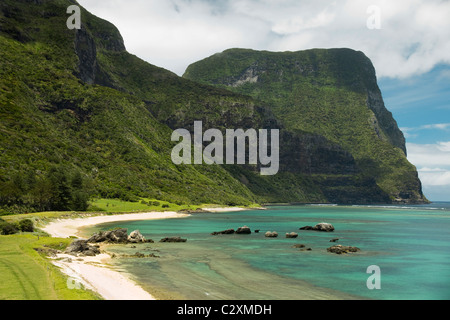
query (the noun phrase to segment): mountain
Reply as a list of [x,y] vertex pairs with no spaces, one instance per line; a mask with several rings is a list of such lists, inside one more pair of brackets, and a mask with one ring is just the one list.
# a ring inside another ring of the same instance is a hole
[[[0,205],[10,211],[55,210],[50,199],[63,193],[65,187],[71,184],[74,176],[80,173],[91,196],[132,200],[142,197],[185,203],[248,204],[256,202],[256,196],[221,166],[206,166],[174,165],[171,160],[171,151],[174,144],[171,140],[172,129],[158,120],[178,111],[192,101],[204,108],[219,101],[232,104],[251,105],[252,99],[185,80],[168,71],[151,65],[128,53],[118,30],[110,23],[81,10],[82,26],[80,30],[69,30],[65,24],[69,16],[66,11],[73,1],[5,1],[0,2],[0,151]],[[54,190],[54,181],[49,176],[54,168],[63,173],[56,176],[61,190]]]
[[[81,29],[69,30],[66,25],[68,6],[78,3],[70,0],[3,0],[0,4],[0,211],[19,212],[42,210],[82,210],[88,197],[119,198],[125,200],[136,200],[140,197],[180,203],[211,203],[234,205],[269,202],[387,203],[398,198],[410,202],[423,200],[415,169],[407,162],[401,147],[401,136],[383,108],[381,96],[374,89],[370,104],[374,110],[366,120],[377,136],[361,135],[361,139],[371,139],[365,152],[362,144],[339,138],[353,130],[359,133],[363,122],[341,122],[350,128],[340,128],[337,121],[320,122],[320,114],[313,110],[316,104],[324,108],[337,96],[356,105],[361,97],[359,93],[337,86],[332,71],[321,70],[321,77],[328,73],[330,94],[322,100],[315,91],[325,92],[327,87],[324,83],[290,81],[291,86],[303,85],[308,88],[310,96],[300,110],[286,100],[289,96],[295,104],[303,95],[286,95],[284,83],[264,82],[269,90],[280,89],[278,94],[256,94],[262,75],[258,73],[256,83],[248,77],[240,78],[247,68],[233,60],[233,52],[243,54],[249,62],[252,58],[252,51],[231,50],[225,64],[230,66],[228,80],[222,83],[220,66],[208,65],[217,75],[212,82],[195,75],[194,66],[201,67],[202,61],[190,67],[184,79],[164,69],[152,65],[127,52],[119,31],[110,23],[91,14],[81,7]],[[258,165],[175,165],[171,158],[171,152],[176,143],[171,141],[172,131],[178,128],[193,129],[194,121],[202,121],[204,129],[280,129],[280,172],[273,176],[260,176]],[[387,160],[378,160],[373,152],[378,146]],[[395,176],[397,180],[391,190],[387,187]],[[366,169],[388,163],[388,168]],[[387,169],[400,173],[384,174]],[[326,62],[317,57],[318,66]],[[345,74],[351,77],[354,71],[350,70]],[[264,71],[257,66],[253,72]],[[308,116],[309,121],[298,115]],[[317,129],[311,123],[320,124]]]
[[421,190],[421,184],[415,167],[407,161],[404,137],[392,115],[386,108],[378,85],[375,70],[371,62],[363,53],[348,49],[317,49],[295,52],[272,52],[241,49],[230,49],[190,65],[182,77],[250,96],[269,105],[274,114],[288,130],[302,130],[309,133],[321,135],[352,155],[360,172],[360,177],[375,179],[377,186],[394,202],[426,202]]

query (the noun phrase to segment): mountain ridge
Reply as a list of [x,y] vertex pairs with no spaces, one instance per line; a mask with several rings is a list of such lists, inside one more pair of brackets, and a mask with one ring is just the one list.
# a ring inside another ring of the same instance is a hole
[[288,129],[298,129],[321,135],[338,144],[351,153],[366,176],[374,177],[379,185],[390,197],[393,202],[427,201],[423,196],[416,169],[406,159],[405,139],[390,111],[386,109],[377,81],[375,70],[369,58],[361,52],[346,48],[334,49],[315,49],[293,52],[273,52],[234,48],[214,55],[192,64],[188,67],[183,77],[251,96],[256,99],[268,104],[275,115]]
[[[57,167],[57,172],[66,172],[68,177],[61,177],[61,187],[80,173],[83,178],[83,188],[92,197],[120,198],[126,200],[136,200],[142,197],[181,203],[214,203],[228,205],[245,205],[253,203],[276,202],[386,203],[391,201],[389,195],[378,186],[371,176],[362,176],[353,155],[330,137],[298,128],[286,128],[286,121],[276,115],[270,103],[250,95],[179,77],[170,71],[154,66],[127,52],[119,30],[110,23],[91,14],[81,7],[82,26],[81,30],[68,30],[66,26],[66,8],[77,2],[66,0],[46,1],[6,0],[0,3],[0,42],[2,49],[0,60],[0,132],[0,147],[2,154],[0,161],[0,206],[8,212],[42,210],[52,210],[50,196],[61,196],[49,183],[52,168]],[[243,166],[217,165],[175,166],[169,157],[174,144],[170,139],[171,131],[180,128],[191,129],[195,120],[203,121],[205,129],[248,128],[280,129],[282,146],[280,153],[280,173],[272,177],[260,177],[257,167],[248,165]]]

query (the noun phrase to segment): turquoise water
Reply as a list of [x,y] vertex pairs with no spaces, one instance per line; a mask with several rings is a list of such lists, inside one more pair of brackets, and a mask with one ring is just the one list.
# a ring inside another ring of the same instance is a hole
[[[160,298],[201,299],[333,299],[337,298],[404,299],[450,299],[450,203],[435,203],[427,206],[328,206],[313,205],[269,207],[265,210],[257,210],[227,213],[213,213],[197,214],[187,218],[113,223],[97,226],[97,230],[124,227],[130,231],[138,229],[146,237],[154,240],[155,244],[141,244],[132,249],[130,245],[112,246],[111,251],[118,253],[153,253],[161,258],[115,258],[116,263],[131,274],[150,291]],[[340,238],[337,244],[356,246],[362,250],[358,253],[339,255],[328,253],[326,249],[335,243],[328,242],[333,238]],[[248,235],[228,235],[210,236],[211,232],[240,227],[245,225],[262,231]],[[381,289],[368,290],[366,282],[371,274],[366,273],[367,266],[379,265]],[[313,225],[321,222],[332,223],[336,230],[331,233],[298,230],[301,226]],[[185,243],[157,243],[162,237],[180,236],[189,240]],[[279,238],[265,238],[264,233],[270,230],[279,232]],[[285,239],[285,233],[295,231],[300,235],[295,239]],[[312,251],[301,251],[291,246],[295,244],[304,244]]]

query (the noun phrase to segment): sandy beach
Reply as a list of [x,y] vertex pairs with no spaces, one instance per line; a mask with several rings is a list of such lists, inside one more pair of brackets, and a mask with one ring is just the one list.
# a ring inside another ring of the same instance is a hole
[[[69,287],[79,288],[81,283],[86,288],[95,291],[103,298],[107,300],[157,300],[152,295],[134,282],[129,274],[116,270],[113,266],[108,263],[111,258],[109,254],[103,253],[94,257],[76,257],[65,254],[58,254],[53,263],[69,276],[68,283]],[[72,237],[81,238],[81,228],[110,222],[180,218],[190,216],[188,214],[173,212],[147,212],[145,213],[135,213],[111,215],[105,215],[82,218],[57,220],[49,223],[41,229],[53,237],[65,238]],[[246,210],[243,208],[204,208],[204,210],[212,212],[225,212]]]
[[[69,276],[67,286],[75,288],[79,288],[81,283],[86,288],[95,291],[102,297],[107,300],[156,300],[153,296],[135,283],[128,274],[116,270],[107,262],[112,258],[107,254],[103,253],[94,257],[76,257],[65,254],[58,254],[53,263]],[[178,218],[190,216],[187,214],[182,214],[175,212],[149,212],[145,213],[106,215],[84,218],[55,220],[41,229],[53,237],[66,238],[79,236],[81,228],[108,222]]]

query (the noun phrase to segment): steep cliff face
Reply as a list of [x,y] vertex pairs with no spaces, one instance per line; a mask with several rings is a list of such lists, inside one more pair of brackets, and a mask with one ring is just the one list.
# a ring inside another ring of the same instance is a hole
[[406,150],[404,137],[392,115],[385,107],[372,63],[363,53],[347,49],[312,50],[280,53],[264,52],[242,49],[230,49],[193,64],[187,68],[184,77],[202,83],[212,85],[250,96],[269,105],[274,114],[288,130],[296,129],[322,136],[339,146],[353,156],[362,177],[371,178],[389,197],[391,202],[420,202],[425,201],[415,167],[406,160]]
[[[171,72],[152,65],[127,52],[119,32],[113,25],[82,10],[82,29],[69,31],[66,27],[66,8],[75,2],[67,0],[47,1],[5,0],[0,3],[0,130],[8,135],[0,135],[0,194],[25,177],[40,180],[52,166],[58,166],[69,172],[81,172],[92,184],[93,196],[128,198],[145,197],[188,203],[246,204],[257,202],[301,202],[382,203],[407,199],[412,202],[420,200],[420,182],[414,169],[406,164],[403,152],[392,144],[401,146],[401,139],[396,136],[396,126],[391,123],[376,89],[357,69],[341,70],[342,60],[330,65],[325,57],[308,51],[304,59],[285,60],[280,58],[265,60],[249,51],[232,50],[215,57],[205,73],[199,72],[203,62],[188,69],[191,79],[181,78]],[[192,131],[193,121],[202,121],[204,129],[280,129],[280,172],[273,176],[261,176],[256,165],[175,165],[171,160],[172,143],[170,137],[173,129],[184,128]],[[26,192],[24,197],[18,197],[15,204],[27,207]],[[18,189],[9,189],[10,194],[19,194]],[[219,68],[217,62],[222,63],[225,69]]]

